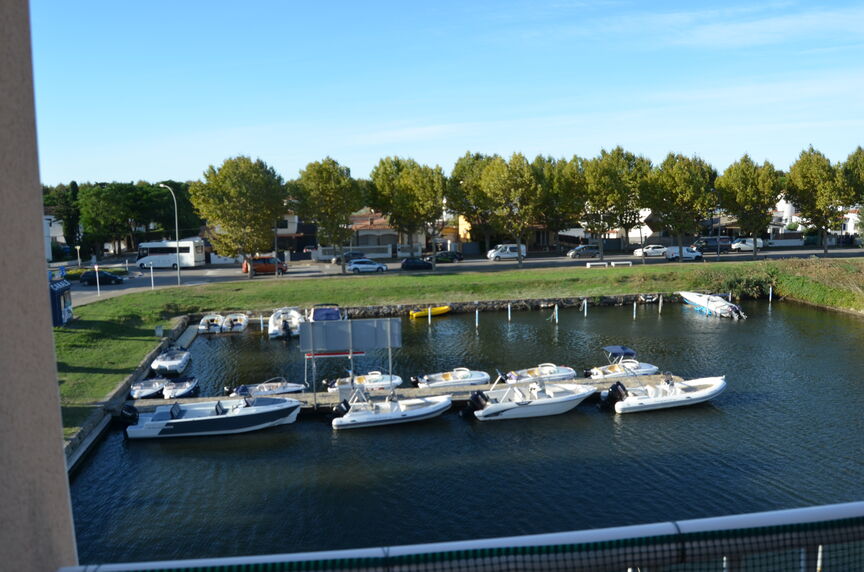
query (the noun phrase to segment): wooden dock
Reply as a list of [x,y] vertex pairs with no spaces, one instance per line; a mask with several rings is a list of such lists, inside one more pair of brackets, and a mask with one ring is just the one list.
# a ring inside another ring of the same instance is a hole
[[[401,398],[424,397],[447,394],[451,394],[454,408],[460,408],[466,405],[471,392],[480,390],[484,391],[492,388],[491,384],[484,385],[458,386],[447,388],[420,388],[408,386],[396,388],[396,394]],[[339,403],[339,392],[305,392],[280,395],[300,400],[304,413],[313,413],[317,412],[328,413]],[[634,387],[640,384],[651,385],[663,382],[663,375],[652,375],[616,379],[598,380],[582,378],[563,381],[559,383],[578,383],[595,387],[595,396],[599,396],[600,392],[607,389],[616,381],[621,381],[627,387]],[[210,396],[169,400],[159,399],[150,399],[130,400],[125,403],[133,405],[140,411],[145,412],[152,411],[158,406],[176,402],[184,403],[214,402],[219,399],[235,399],[224,396]],[[383,398],[389,394],[389,389],[379,391],[370,391],[370,396]],[[678,376],[672,376],[677,383],[684,380]],[[526,385],[530,383],[526,381],[516,385]],[[504,386],[503,381],[498,387]]]

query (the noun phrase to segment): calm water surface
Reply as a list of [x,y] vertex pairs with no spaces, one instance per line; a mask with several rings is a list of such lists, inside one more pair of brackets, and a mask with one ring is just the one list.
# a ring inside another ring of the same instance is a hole
[[[645,306],[633,320],[631,308],[591,308],[587,318],[577,311],[562,311],[557,327],[547,312],[514,312],[511,324],[504,314],[481,314],[478,331],[470,314],[403,322],[403,347],[393,352],[393,370],[405,377],[463,366],[495,372],[553,362],[581,369],[606,362],[600,346],[621,343],[638,349],[640,358],[686,378],[726,374],[729,388],[711,403],[680,409],[619,416],[586,404],[563,416],[479,424],[450,413],[427,422],[335,434],[327,421],[306,417],[294,424],[247,435],[126,443],[120,431],[111,431],[70,483],[80,562],[93,563],[291,552],[429,542],[604,527],[863,500],[864,468],[862,439],[864,319],[788,304],[751,303],[743,306],[750,319],[736,322],[707,318],[678,305]],[[197,338],[190,371],[203,382],[203,395],[219,395],[223,386],[259,382],[276,375],[302,381],[305,367],[295,342],[270,341],[255,330],[247,334]],[[387,369],[386,350],[356,359],[356,370]],[[319,362],[319,378],[344,375],[347,359]]]

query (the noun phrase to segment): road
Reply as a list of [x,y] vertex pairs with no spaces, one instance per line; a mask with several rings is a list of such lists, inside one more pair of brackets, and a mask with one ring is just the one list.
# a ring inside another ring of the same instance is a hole
[[[130,266],[129,278],[120,285],[108,285],[101,287],[98,296],[96,286],[85,286],[73,281],[72,290],[73,308],[95,301],[128,293],[156,288],[177,286],[177,272],[170,269],[153,270],[152,278],[149,271],[142,272]],[[197,268],[181,270],[181,286],[190,286],[210,283],[249,280],[240,270],[239,265],[211,265]],[[257,275],[253,280],[290,280],[294,278],[340,277],[340,266],[327,263],[302,261],[290,263],[290,271],[281,277]],[[469,259],[459,263],[437,264],[437,272],[483,271],[488,272],[511,270],[518,267],[517,261],[511,260],[494,262],[479,258]],[[597,258],[572,260],[564,256],[551,254],[547,255],[533,253],[522,261],[525,268],[585,267],[588,262],[598,262]],[[824,256],[820,249],[768,249],[759,252],[759,259]],[[667,263],[664,257],[643,259],[627,254],[604,255],[605,262],[629,262],[633,264],[660,264]],[[741,261],[752,260],[752,253],[730,253],[719,255],[706,252],[703,263],[718,261]],[[827,257],[864,257],[864,249],[856,248],[830,248]],[[401,272],[399,262],[387,262],[388,270]],[[105,264],[103,268],[125,268],[124,264]],[[354,276],[345,276],[344,279],[354,279]]]

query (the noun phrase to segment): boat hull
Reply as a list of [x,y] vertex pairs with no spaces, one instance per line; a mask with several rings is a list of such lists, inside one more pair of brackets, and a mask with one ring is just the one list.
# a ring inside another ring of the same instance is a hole
[[[541,399],[528,399],[521,401],[495,401],[497,396],[503,394],[504,390],[495,390],[485,393],[491,399],[484,408],[474,411],[475,418],[480,421],[541,417],[562,414],[570,411],[595,392],[593,387],[574,384],[547,384],[547,388],[552,391],[554,397],[545,397]],[[563,395],[554,396],[556,389],[567,392]]]
[[469,370],[461,368],[457,368],[452,371],[426,375],[417,382],[418,387],[425,388],[434,388],[458,386],[487,384],[491,381],[488,373],[481,371]]
[[635,376],[652,375],[656,374],[660,370],[657,366],[650,364],[633,360],[623,360],[614,364],[592,368],[589,377],[592,379],[610,379]]
[[159,355],[151,364],[151,369],[159,374],[168,375],[180,375],[186,368],[190,361],[190,354],[186,351],[180,352],[167,352]]
[[536,367],[509,372],[505,377],[505,381],[510,384],[535,381],[550,382],[555,382],[568,380],[576,378],[576,372],[572,368],[565,366],[556,366],[555,364],[545,363]]
[[[431,307],[431,315],[436,316],[446,314],[451,311],[451,307],[447,305],[443,306]],[[423,310],[410,311],[409,314],[410,318],[415,319],[426,317],[428,317],[430,313],[430,309],[428,308]]]
[[615,403],[615,413],[630,413],[663,409],[686,406],[709,401],[724,391],[726,387],[725,376],[720,377],[704,378],[674,383],[679,392],[670,393],[644,394],[633,394],[637,389],[628,389],[631,394],[625,399]]
[[[250,432],[295,422],[300,409],[300,402],[292,399],[278,406],[262,408],[258,411],[231,413],[186,419],[159,419],[160,415],[164,416],[168,407],[160,407],[155,414],[142,414],[137,424],[127,427],[126,434],[129,439],[161,438],[224,435]],[[216,403],[195,404],[213,409]],[[232,402],[225,402],[227,408],[231,410]]]
[[334,418],[331,423],[333,429],[337,430],[363,428],[399,424],[430,419],[440,415],[451,407],[451,395],[428,398],[419,398],[399,401],[405,406],[418,405],[422,402],[426,405],[416,406],[403,410],[392,412],[368,411],[363,411],[354,414],[350,411],[341,417]]
[[327,387],[327,392],[338,392],[341,387],[362,387],[369,391],[380,391],[393,389],[401,385],[403,380],[399,375],[380,374],[379,372],[370,372],[369,374],[357,376],[353,378],[353,385],[351,378],[340,378],[332,385]]

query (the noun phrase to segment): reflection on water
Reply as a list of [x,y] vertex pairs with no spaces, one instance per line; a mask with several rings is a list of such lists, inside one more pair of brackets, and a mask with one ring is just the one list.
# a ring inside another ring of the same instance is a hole
[[[558,325],[551,320],[552,310],[512,313],[482,314],[476,329],[473,314],[403,322],[403,347],[393,352],[393,370],[403,378],[463,366],[492,373],[550,362],[582,369],[605,362],[600,346],[622,343],[638,349],[640,358],[684,377],[726,374],[729,388],[713,402],[688,408],[622,416],[599,411],[590,403],[562,416],[480,424],[450,414],[422,423],[334,434],[326,420],[305,418],[294,424],[252,434],[212,438],[124,442],[119,431],[111,432],[72,481],[73,508],[81,563],[255,554],[440,541],[603,527],[860,500],[864,487],[859,419],[863,404],[861,344],[864,320],[787,304],[751,304],[744,308],[750,319],[740,322],[711,319],[676,305],[639,307],[634,321],[631,307],[560,311]],[[193,343],[190,373],[200,377],[203,395],[220,395],[223,386],[255,383],[278,375],[300,382],[308,372],[295,341],[271,341],[254,330],[244,335],[200,337]],[[387,351],[377,351],[355,359],[355,371],[387,370]],[[317,361],[318,379],[345,375],[347,359]]]

